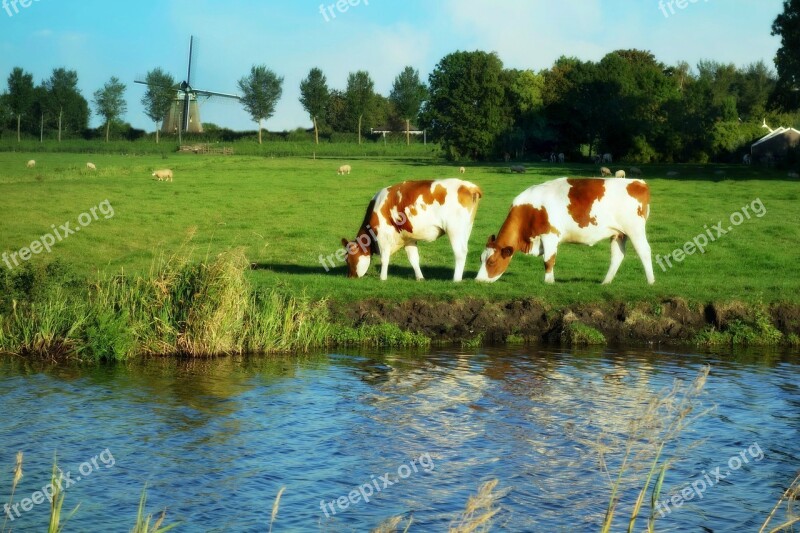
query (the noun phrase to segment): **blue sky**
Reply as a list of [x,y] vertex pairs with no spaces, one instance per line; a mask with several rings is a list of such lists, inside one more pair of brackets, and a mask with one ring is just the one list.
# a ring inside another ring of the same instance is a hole
[[[651,51],[661,61],[671,65],[683,59],[694,65],[703,58],[744,65],[761,59],[771,66],[780,39],[770,36],[771,23],[782,8],[782,0],[670,0],[644,0],[350,0],[354,5],[340,12],[334,0],[133,0],[18,0],[30,5],[8,6],[11,16],[0,6],[0,75],[3,89],[10,70],[17,65],[32,73],[37,83],[48,77],[53,68],[62,67],[78,70],[81,90],[87,99],[113,75],[128,83],[126,120],[138,128],[154,129],[139,103],[145,88],[132,81],[158,65],[182,80],[185,76],[189,36],[196,35],[194,87],[224,92],[236,92],[236,82],[255,64],[264,64],[285,78],[282,98],[273,117],[265,124],[271,131],[310,126],[310,121],[298,101],[300,82],[314,65],[324,70],[330,87],[344,89],[348,72],[364,69],[370,72],[378,92],[387,95],[394,77],[408,64],[418,69],[425,80],[442,56],[457,50],[496,51],[507,67],[545,69],[562,54],[593,61],[616,49],[637,48]],[[235,129],[255,129],[241,105],[212,99],[201,106],[201,119]],[[93,114],[92,126],[101,123]]]

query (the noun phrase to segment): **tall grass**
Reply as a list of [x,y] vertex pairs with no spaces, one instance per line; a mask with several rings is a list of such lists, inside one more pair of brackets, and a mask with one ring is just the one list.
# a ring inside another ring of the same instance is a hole
[[[648,490],[651,495],[647,531],[654,532],[656,507],[666,471],[672,459],[664,457],[666,447],[676,442],[681,433],[693,420],[706,414],[709,409],[700,409],[699,397],[703,391],[710,369],[706,365],[691,384],[685,386],[677,381],[664,396],[653,395],[648,402],[641,415],[631,420],[627,433],[622,441],[624,452],[617,474],[611,485],[611,492],[601,532],[608,533],[611,529],[620,501],[620,494],[625,488],[641,484],[631,510],[627,531],[632,532],[643,507]],[[599,442],[602,465],[606,465],[605,450],[618,448],[620,441],[618,436],[600,435]],[[641,469],[645,471],[644,480],[636,473]]]
[[168,257],[161,255],[153,263],[147,275],[129,276],[122,272],[114,276],[102,276],[82,290],[66,291],[58,287],[23,296],[25,301],[12,300],[5,314],[0,304],[0,351],[23,355],[35,355],[53,358],[71,356],[92,360],[125,360],[137,355],[174,354],[199,357],[245,353],[303,352],[332,345],[425,346],[430,342],[427,337],[407,332],[393,325],[365,326],[358,328],[334,328],[326,300],[313,300],[303,295],[289,295],[277,289],[263,290],[254,289],[247,276],[250,266],[242,250],[229,250],[207,261],[191,262],[189,252],[184,251]]

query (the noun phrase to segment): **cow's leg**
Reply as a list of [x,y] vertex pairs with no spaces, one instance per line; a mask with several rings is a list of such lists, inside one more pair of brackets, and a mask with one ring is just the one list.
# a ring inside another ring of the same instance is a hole
[[628,235],[643,265],[647,281],[650,285],[654,283],[654,277],[651,254],[651,249],[646,237],[644,230],[642,230]]
[[448,231],[448,236],[453,250],[455,262],[453,280],[457,282],[462,281],[468,250],[468,241],[471,228],[471,223],[468,222],[469,226],[459,231]]
[[416,279],[419,281],[424,279],[420,268],[418,248],[417,249],[416,241],[405,246],[405,249],[410,263],[414,271]]
[[625,255],[626,240],[627,240],[625,235],[618,235],[611,238],[611,260],[609,269],[605,278],[601,284],[608,284],[612,282]]
[[388,246],[380,246],[381,267],[381,271],[380,278],[382,281],[387,280],[388,276],[389,259],[391,254],[390,250]]
[[545,283],[551,284],[554,283],[554,268],[556,257],[558,242],[558,237],[549,233],[542,236],[541,241],[543,253],[542,254],[545,266]]

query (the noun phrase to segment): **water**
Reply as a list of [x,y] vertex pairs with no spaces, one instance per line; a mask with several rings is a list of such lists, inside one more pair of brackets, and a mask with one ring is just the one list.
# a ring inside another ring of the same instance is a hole
[[[285,486],[273,531],[366,531],[394,515],[414,516],[410,531],[445,531],[483,481],[495,478],[507,493],[499,502],[496,531],[598,531],[611,493],[604,462],[614,476],[619,466],[630,421],[641,416],[647,398],[670,387],[676,378],[690,382],[706,362],[713,366],[698,408],[716,406],[692,424],[666,452],[675,461],[665,477],[663,501],[700,478],[714,482],[676,509],[673,503],[656,523],[657,531],[756,531],[800,467],[800,360],[797,355],[755,352],[722,356],[640,351],[559,352],[552,349],[521,348],[461,353],[440,350],[430,354],[337,354],[298,358],[243,358],[206,361],[155,360],[144,363],[99,366],[51,365],[10,358],[0,360],[0,505],[7,502],[16,451],[24,451],[24,475],[12,500],[18,504],[49,483],[54,455],[70,480],[63,515],[80,503],[65,531],[130,531],[144,484],[150,513],[167,507],[167,523],[182,522],[177,531],[267,531],[275,495]],[[35,506],[32,499],[5,527],[18,531],[43,531],[49,511],[47,501]],[[623,493],[616,530],[623,527],[638,486],[634,480]],[[726,477],[717,481],[713,473],[717,466]],[[601,458],[599,441],[608,445]],[[646,525],[646,511],[636,530]]]

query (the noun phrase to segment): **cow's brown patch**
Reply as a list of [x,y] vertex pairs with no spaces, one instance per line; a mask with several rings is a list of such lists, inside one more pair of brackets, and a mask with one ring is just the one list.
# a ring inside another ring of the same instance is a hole
[[638,181],[633,181],[628,185],[626,189],[629,195],[638,201],[640,205],[637,211],[638,216],[646,219],[649,212],[650,193],[649,188],[645,183]]
[[605,192],[605,181],[602,179],[568,179],[567,181],[570,186],[568,197],[570,201],[568,208],[568,212],[575,221],[582,229],[592,224],[597,224],[596,218],[591,216],[592,206],[604,196]]
[[468,210],[472,210],[474,206],[476,206],[479,200],[482,196],[482,192],[480,188],[476,187],[469,187],[465,185],[460,185],[458,191],[458,200],[461,205]]
[[550,274],[553,270],[556,260],[556,256],[554,253],[552,256],[545,261],[545,272]]
[[[432,180],[424,180],[422,181],[408,181],[389,187],[387,196],[380,210],[386,220],[390,222],[398,232],[402,231],[413,232],[413,227],[409,217],[417,214],[416,202],[420,199],[424,205],[431,205],[435,202],[443,205],[448,191],[443,185],[438,185],[431,190]],[[396,218],[391,214],[396,210]]]

